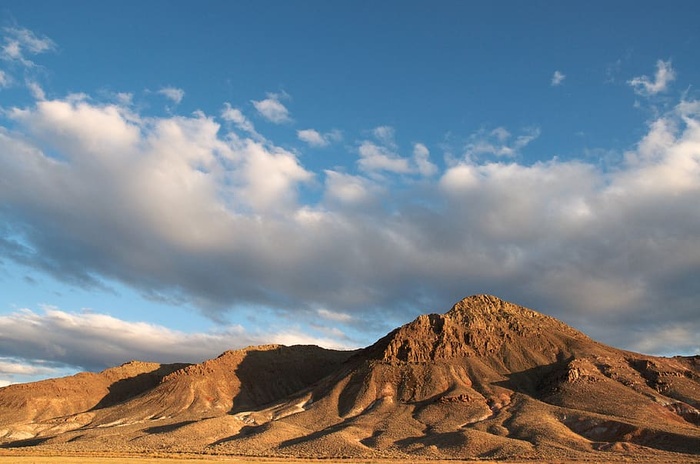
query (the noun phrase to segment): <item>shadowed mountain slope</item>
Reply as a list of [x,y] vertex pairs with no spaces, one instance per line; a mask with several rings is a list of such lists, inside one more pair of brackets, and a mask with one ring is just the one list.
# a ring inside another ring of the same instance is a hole
[[[251,455],[286,455],[312,457],[393,457],[525,459],[623,459],[628,456],[665,460],[700,459],[700,357],[658,358],[619,350],[599,343],[555,319],[485,294],[460,300],[448,313],[424,315],[390,333],[371,346],[356,352],[337,352],[314,347],[268,346],[228,352],[216,359],[171,371],[150,388],[110,399],[103,408],[70,406],[60,418],[55,414],[15,415],[15,422],[0,427],[6,446],[30,445],[69,451],[117,449],[124,451],[164,450]],[[8,388],[0,390],[0,418],[13,418],[11,411],[23,411],[16,398],[8,402]],[[74,429],[56,427],[56,421],[79,423]],[[39,383],[22,386],[28,394]]]

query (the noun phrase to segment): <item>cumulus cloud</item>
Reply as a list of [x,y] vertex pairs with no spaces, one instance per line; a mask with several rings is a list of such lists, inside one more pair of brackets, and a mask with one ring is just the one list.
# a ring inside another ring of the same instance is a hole
[[566,77],[566,75],[561,72],[557,70],[556,70],[553,75],[550,82],[551,86],[558,86],[562,85]]
[[183,99],[185,94],[184,90],[174,87],[170,86],[159,89],[157,93],[164,96],[171,101],[176,105],[180,103]]
[[312,129],[306,129],[297,131],[297,135],[299,139],[305,142],[311,146],[315,146],[320,147],[328,145],[329,142],[317,131]]
[[360,169],[366,172],[377,172],[384,171],[392,173],[407,174],[411,172],[408,159],[402,157],[396,152],[398,148],[394,139],[394,129],[388,126],[380,126],[373,129],[372,133],[376,141],[368,140],[361,141],[358,151],[360,158],[357,163]]
[[398,152],[398,146],[395,140],[395,133],[393,128],[389,126],[378,126],[372,132],[375,140],[363,140],[360,144],[358,151],[360,158],[357,163],[361,170],[368,173],[375,173],[384,172],[396,174],[420,174],[426,176],[433,175],[438,169],[429,159],[430,152],[424,144],[418,143],[414,144],[413,158],[402,157]]
[[406,174],[411,172],[408,159],[402,157],[387,147],[376,143],[372,141],[367,140],[362,142],[358,150],[360,157],[358,164],[361,170],[368,172],[380,171],[384,171],[392,173]]
[[[127,108],[111,104],[95,105],[85,101],[50,100],[37,102],[35,107],[11,110],[8,115],[27,136],[6,130],[0,131],[0,197],[4,206],[0,214],[12,230],[5,230],[0,245],[18,259],[45,270],[63,279],[94,286],[96,275],[106,275],[158,293],[161,271],[180,281],[168,290],[190,294],[190,285],[209,287],[201,296],[201,303],[217,301],[206,296],[212,290],[233,296],[267,291],[243,279],[239,290],[222,283],[240,272],[236,268],[253,270],[263,264],[247,262],[254,250],[246,246],[256,235],[261,241],[257,248],[267,246],[260,231],[276,223],[275,214],[295,210],[297,184],[311,179],[312,174],[302,168],[293,154],[282,149],[232,135],[225,140],[217,135],[220,125],[211,118],[201,116],[146,119],[134,114]],[[209,270],[204,257],[208,253],[221,254],[223,268]],[[201,268],[193,281],[179,270]],[[52,148],[47,153],[28,141],[27,137]],[[261,221],[254,219],[257,214],[272,214]],[[149,249],[161,257],[147,258]],[[76,214],[83,216],[80,221],[69,220]]]
[[32,67],[36,64],[28,57],[55,50],[56,46],[52,40],[45,36],[38,35],[28,29],[19,27],[3,27],[2,47],[0,49],[0,58],[6,61],[15,62],[27,67]]
[[247,199],[248,204],[258,211],[264,212],[283,211],[293,208],[296,203],[295,186],[300,183],[307,182],[313,178],[313,174],[303,168],[293,154],[282,149],[270,150],[262,145],[248,142],[245,146],[244,152],[248,159],[241,171],[242,176],[245,180],[245,185],[240,189],[240,193]]
[[298,139],[313,147],[323,147],[327,146],[333,142],[336,142],[342,139],[341,131],[335,130],[322,134],[314,129],[307,129],[303,130],[298,130],[297,135]]
[[647,96],[652,96],[667,90],[669,84],[676,79],[676,74],[673,68],[670,60],[666,61],[658,60],[656,65],[657,69],[653,80],[645,75],[631,79],[628,83],[638,95]]
[[7,87],[10,85],[11,80],[7,73],[2,70],[0,70],[0,89]]
[[[335,319],[338,331],[350,326],[378,334],[423,312],[446,311],[455,300],[472,293],[489,292],[561,318],[607,342],[657,351],[679,325],[689,331],[674,348],[681,352],[697,348],[700,325],[696,276],[700,274],[700,218],[696,212],[700,189],[700,102],[685,101],[650,122],[647,132],[614,169],[604,170],[587,162],[551,160],[525,165],[514,156],[539,134],[535,129],[515,136],[503,127],[473,135],[464,157],[440,172],[429,160],[428,146],[414,142],[412,156],[402,157],[392,129],[381,125],[359,144],[358,172],[347,173],[338,168],[316,173],[305,168],[293,152],[251,136],[242,113],[225,109],[219,117],[203,115],[146,117],[127,105],[101,103],[77,97],[36,101],[32,106],[7,110],[10,125],[0,130],[0,255],[77,285],[98,286],[118,281],[150,296],[186,302],[212,317],[252,305],[291,315],[302,327],[291,334],[303,335],[313,322]],[[130,336],[153,337],[179,354],[169,338],[192,348],[197,344],[219,348],[217,333],[187,336],[148,325],[136,326],[107,318],[48,309],[42,314],[18,312],[4,319],[4,333],[19,334],[4,344],[0,356],[15,358],[23,356],[89,365],[97,363],[72,327],[106,337],[119,353],[128,346],[130,357],[147,357],[155,352],[131,342]],[[322,191],[317,202],[302,199],[298,191],[318,178]],[[51,332],[71,334],[69,346],[51,342]],[[376,173],[402,174],[388,182]],[[640,335],[650,340],[648,345],[634,345]],[[106,335],[104,326],[120,327],[124,328]],[[218,119],[233,123],[228,131]],[[75,354],[70,362],[61,350]],[[483,154],[496,156],[483,162]]]
[[258,101],[252,100],[253,105],[260,115],[272,123],[279,124],[290,122],[291,120],[288,109],[281,103],[280,98],[287,96],[284,94],[268,93],[266,99]]

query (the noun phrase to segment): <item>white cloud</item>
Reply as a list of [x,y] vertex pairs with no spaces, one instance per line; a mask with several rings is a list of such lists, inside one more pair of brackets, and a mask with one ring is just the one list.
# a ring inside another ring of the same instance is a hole
[[393,173],[406,174],[410,173],[411,169],[409,165],[408,159],[401,157],[386,146],[378,145],[371,141],[363,141],[359,148],[360,159],[358,162],[360,169],[366,172],[384,171]]
[[340,312],[335,312],[322,308],[317,310],[318,314],[323,318],[333,321],[342,322],[348,322],[352,320],[352,316],[346,313]]
[[429,159],[430,153],[427,147],[421,143],[415,143],[413,149],[413,158],[406,158],[398,154],[398,146],[395,140],[395,130],[389,126],[379,126],[371,131],[377,142],[368,139],[361,142],[358,150],[360,157],[358,164],[361,170],[367,173],[373,173],[386,172],[398,174],[419,174],[425,176],[431,176],[437,172],[437,168]]
[[443,175],[440,180],[440,185],[445,192],[458,194],[465,190],[473,189],[477,187],[480,180],[480,176],[478,166],[464,163],[459,164],[449,168]]
[[561,72],[557,70],[556,70],[553,75],[551,79],[551,86],[557,86],[562,85],[566,77],[566,75]]
[[46,96],[44,91],[42,87],[36,82],[32,81],[29,81],[26,83],[27,87],[32,95],[36,100],[45,100]]
[[377,142],[366,140],[362,141],[358,150],[360,157],[358,161],[358,165],[362,171],[369,172],[379,172],[383,171],[392,173],[403,174],[408,174],[412,170],[409,164],[409,160],[396,153],[397,147],[394,137],[394,129],[388,126],[379,126],[371,131]]
[[307,129],[305,130],[298,130],[297,133],[298,138],[311,146],[321,147],[326,146],[330,143],[317,131],[312,129]]
[[247,142],[243,154],[247,160],[242,172],[243,187],[241,191],[256,211],[267,212],[282,211],[292,209],[296,203],[294,188],[296,184],[310,181],[313,177],[312,173],[304,169],[293,154],[281,149],[271,151],[259,143]]
[[183,99],[185,94],[184,90],[174,87],[170,86],[159,89],[157,93],[163,96],[172,101],[176,105],[180,103]]
[[304,130],[298,130],[297,135],[298,139],[313,147],[324,147],[329,145],[333,142],[339,142],[342,138],[341,131],[335,130],[322,134],[314,129],[306,129]]
[[282,94],[268,93],[266,99],[258,101],[251,101],[259,114],[269,121],[278,124],[290,122],[291,120],[288,109],[280,102],[280,98],[287,94]]
[[257,133],[253,124],[242,112],[240,109],[231,107],[230,103],[225,103],[224,108],[222,111],[221,115],[224,120],[232,122],[240,129],[252,135],[257,140],[262,141],[263,137]]
[[[121,224],[140,224],[139,237],[150,237],[179,246],[199,246],[225,239],[233,224],[233,207],[255,212],[259,208],[269,211],[295,208],[295,191],[297,183],[310,180],[312,176],[301,167],[292,153],[251,140],[232,139],[227,141],[218,138],[219,125],[210,118],[202,117],[185,118],[141,119],[126,108],[113,105],[92,105],[87,102],[40,101],[35,108],[16,109],[9,115],[36,138],[52,145],[53,158],[10,136],[4,136],[2,141],[6,150],[0,156],[4,177],[18,176],[12,183],[22,181],[31,183],[36,202],[27,208],[40,207],[43,202],[57,213],[71,215],[70,211],[82,210],[96,220],[105,240],[114,233],[131,235]],[[87,249],[103,240],[84,230],[70,230],[69,223],[59,223],[52,227],[64,228],[65,237],[84,241]],[[27,152],[26,162],[35,164],[32,170],[22,169],[16,155]],[[10,189],[0,188],[0,198],[19,198]],[[146,244],[122,235],[118,240],[126,240],[138,247]],[[136,259],[136,255],[117,256],[117,261]]]
[[339,201],[346,204],[365,204],[373,199],[376,189],[372,183],[367,179],[361,176],[355,176],[330,170],[326,170],[325,193],[326,197],[332,201]]
[[653,81],[646,75],[634,78],[628,81],[628,83],[638,95],[647,96],[652,96],[667,90],[669,83],[675,80],[676,76],[675,71],[672,66],[670,61],[657,60],[657,69]]
[[298,329],[270,335],[269,340],[274,343],[290,346],[293,345],[317,345],[329,349],[335,349],[339,350],[350,348],[346,343],[339,342],[344,338],[344,334],[342,331],[334,330],[330,330],[331,337],[319,337],[311,336]]
[[476,159],[481,155],[493,155],[499,157],[513,157],[518,155],[523,148],[539,137],[540,133],[539,128],[534,128],[526,129],[523,133],[512,140],[512,134],[503,127],[499,127],[489,132],[482,129],[471,135],[465,149],[465,158],[469,160]]
[[56,46],[52,40],[44,36],[40,36],[25,28],[15,27],[5,27],[3,30],[3,44],[0,50],[0,58],[9,61],[19,62],[24,66],[31,67],[35,64],[27,57],[30,55],[35,55],[55,50]]
[[424,176],[430,176],[436,174],[438,169],[436,165],[432,163],[429,159],[430,153],[428,149],[424,144],[420,143],[415,143],[413,152],[415,164],[419,173]]

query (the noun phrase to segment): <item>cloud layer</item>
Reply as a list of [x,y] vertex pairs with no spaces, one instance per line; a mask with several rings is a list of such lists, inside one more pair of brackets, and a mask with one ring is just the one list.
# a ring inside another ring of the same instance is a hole
[[272,333],[248,333],[240,326],[225,326],[211,332],[201,333],[185,333],[149,323],[124,321],[108,315],[88,312],[71,313],[52,307],[44,307],[42,313],[36,313],[26,309],[4,316],[0,316],[0,385],[35,376],[57,375],[63,368],[98,371],[133,359],[165,363],[188,362],[199,362],[214,357],[227,350],[268,343],[293,344],[313,344],[336,349],[349,348],[341,333],[332,338],[315,337],[291,327],[284,331]]

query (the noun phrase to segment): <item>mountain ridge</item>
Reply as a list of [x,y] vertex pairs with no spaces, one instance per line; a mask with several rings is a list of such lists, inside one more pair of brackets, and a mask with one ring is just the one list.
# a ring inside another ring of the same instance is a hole
[[[25,446],[63,452],[119,450],[126,452],[162,451],[267,456],[388,458],[607,459],[641,456],[657,459],[700,458],[700,356],[661,358],[620,350],[600,343],[556,319],[490,295],[474,295],[463,299],[443,314],[422,315],[361,350],[346,352],[307,346],[266,345],[227,351],[214,359],[191,365],[163,365],[133,362],[95,374],[79,374],[72,377],[0,389],[0,447],[17,448]],[[90,401],[79,401],[74,394],[84,384],[92,382]],[[36,402],[38,392],[52,397],[53,403]]]

